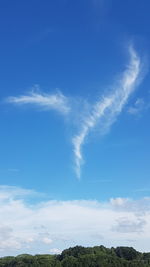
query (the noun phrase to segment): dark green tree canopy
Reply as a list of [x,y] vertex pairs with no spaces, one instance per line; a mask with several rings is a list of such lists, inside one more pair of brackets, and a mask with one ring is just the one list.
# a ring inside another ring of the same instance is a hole
[[133,248],[129,247],[105,248],[104,246],[87,247],[76,246],[72,248],[66,249],[59,255],[51,255],[47,254],[43,255],[35,255],[33,256],[29,254],[22,254],[15,257],[10,257],[12,256],[0,258],[0,267],[59,267],[116,267],[150,267],[150,253],[140,253]]

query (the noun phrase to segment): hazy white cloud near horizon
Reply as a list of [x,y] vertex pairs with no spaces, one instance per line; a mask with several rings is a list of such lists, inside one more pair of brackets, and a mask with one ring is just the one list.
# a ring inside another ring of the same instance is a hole
[[57,253],[68,247],[77,245],[89,246],[100,245],[102,244],[109,247],[123,245],[133,246],[140,251],[149,251],[149,241],[150,235],[148,230],[150,226],[150,198],[143,198],[139,200],[135,200],[123,198],[113,198],[108,201],[103,202],[91,200],[72,200],[68,201],[46,200],[41,199],[32,204],[28,201],[32,195],[32,191],[17,187],[0,186],[0,214],[1,218],[0,227],[0,256],[9,255],[14,255],[22,253]]

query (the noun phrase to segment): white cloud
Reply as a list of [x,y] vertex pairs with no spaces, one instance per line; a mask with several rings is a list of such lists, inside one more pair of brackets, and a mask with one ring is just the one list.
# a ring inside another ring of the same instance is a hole
[[39,89],[37,92],[34,88],[29,94],[25,95],[17,96],[18,97],[11,96],[6,99],[7,102],[20,105],[29,104],[35,105],[47,110],[54,110],[58,111],[63,114],[68,114],[70,110],[68,99],[60,92],[58,92],[54,94],[48,94],[40,92]]
[[52,239],[48,238],[49,237],[44,237],[42,240],[43,243],[47,244],[51,244],[53,242]]
[[126,218],[122,217],[124,218],[119,218],[116,225],[115,224],[112,228],[113,231],[123,233],[139,233],[143,232],[144,226],[146,224],[145,220],[144,220],[140,218],[136,218],[133,220],[129,219],[131,218]]
[[137,84],[138,84],[141,65],[140,59],[139,58],[132,46],[129,47],[130,58],[130,62],[117,85],[112,91],[109,95],[105,96],[96,102],[91,111],[90,115],[86,116],[85,117],[78,135],[74,136],[73,140],[72,140],[74,148],[75,162],[75,169],[78,177],[80,177],[80,172],[81,164],[83,164],[82,147],[85,142],[85,140],[90,131],[98,124],[100,124],[99,130],[101,134],[107,131],[114,122],[122,110],[128,99],[130,95],[134,90]]
[[122,207],[127,203],[129,203],[129,199],[125,198],[123,198],[117,197],[119,198],[114,198],[116,199],[112,198],[111,197],[110,201],[112,205],[113,206],[119,208],[117,207]]
[[132,115],[136,115],[142,112],[146,107],[144,100],[142,98],[138,98],[133,105],[134,106],[130,106],[127,111],[128,113]]
[[11,198],[13,199],[13,198],[26,197],[32,195],[32,196],[36,196],[37,194],[34,190],[30,190],[24,189],[14,186],[0,185],[0,201],[4,201]]
[[148,251],[149,250],[150,228],[150,198],[144,198],[140,200],[125,199],[119,198],[104,202],[83,200],[61,201],[54,200],[46,201],[36,201],[32,205],[21,196],[21,192],[27,191],[24,189],[18,188],[18,195],[14,194],[14,190],[13,186],[11,195],[11,187],[6,188],[0,187],[0,196],[1,194],[1,188],[3,188],[2,193],[3,195],[5,192],[5,199],[0,198],[0,216],[1,220],[0,225],[0,256],[24,253],[48,253],[56,247],[62,250],[68,247],[77,245],[92,246],[102,244],[109,247],[113,246],[126,245],[134,246],[136,249]]
[[[45,109],[51,110],[52,109],[56,110],[63,114],[69,114],[71,123],[74,123],[74,121],[78,121],[79,130],[78,134],[74,135],[72,139],[74,158],[75,166],[75,170],[78,178],[80,178],[81,170],[81,166],[84,162],[82,153],[82,149],[86,139],[89,134],[95,127],[99,127],[99,133],[102,134],[106,133],[110,128],[117,118],[117,117],[121,112],[124,106],[127,102],[129,97],[133,92],[141,79],[141,61],[136,52],[131,45],[129,48],[130,61],[126,69],[123,73],[120,78],[113,87],[110,93],[98,99],[94,105],[87,103],[84,99],[80,100],[78,105],[76,99],[68,98],[60,92],[53,94],[46,94],[39,91],[34,90],[27,95],[23,95],[15,97],[13,96],[7,98],[7,102],[17,104],[29,104],[36,105]],[[136,113],[137,111],[143,104],[142,100],[137,100],[134,108],[131,108],[127,111],[131,113]],[[72,119],[72,115],[74,116]]]
[[53,248],[49,250],[49,253],[52,254],[60,254],[62,251],[60,249],[56,248]]

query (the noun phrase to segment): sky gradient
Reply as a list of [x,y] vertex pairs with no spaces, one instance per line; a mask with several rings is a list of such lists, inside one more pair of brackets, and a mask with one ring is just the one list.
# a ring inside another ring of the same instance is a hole
[[142,251],[150,251],[149,243],[150,217],[150,166],[149,162],[150,154],[150,127],[149,122],[150,110],[149,67],[150,25],[149,18],[150,4],[148,0],[142,1],[97,0],[77,1],[60,0],[52,1],[45,0],[15,1],[5,0],[0,3],[0,32],[1,36],[0,53],[1,59],[0,100],[1,139],[0,160],[0,210],[2,220],[0,226],[0,256],[24,253],[56,253],[67,247],[77,245],[91,246],[96,245],[116,246],[123,245],[132,246]]

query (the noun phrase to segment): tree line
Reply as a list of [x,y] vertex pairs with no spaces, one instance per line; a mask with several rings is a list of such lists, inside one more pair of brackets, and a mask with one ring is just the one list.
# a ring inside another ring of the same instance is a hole
[[150,253],[142,253],[137,251],[131,247],[127,247],[107,248],[103,246],[88,247],[77,246],[65,250],[59,255],[51,255],[47,254],[43,255],[35,255],[33,256],[29,254],[22,254],[15,257],[13,256],[9,256],[0,258],[0,267],[42,267],[40,266],[47,267],[146,267],[150,266]]

